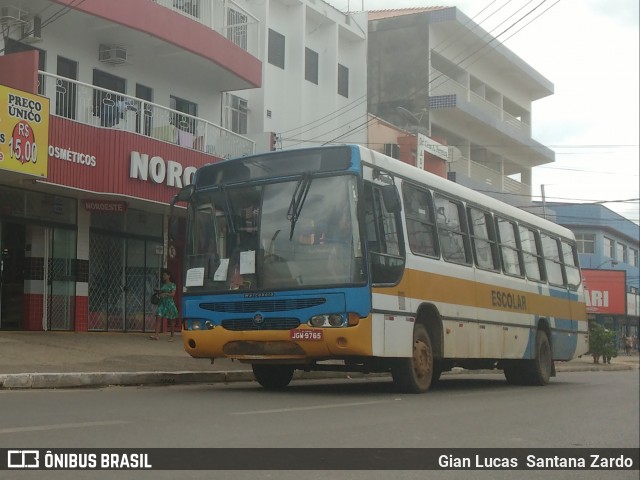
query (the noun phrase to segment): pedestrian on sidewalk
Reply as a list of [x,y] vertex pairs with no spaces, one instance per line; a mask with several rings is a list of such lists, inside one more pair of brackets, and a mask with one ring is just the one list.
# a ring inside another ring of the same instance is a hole
[[625,354],[628,356],[632,355],[631,354],[631,350],[633,346],[633,339],[631,335],[627,335],[624,339],[624,346]]
[[179,318],[178,312],[174,300],[176,290],[176,286],[168,269],[161,269],[161,275],[162,283],[158,293],[160,300],[156,312],[156,317],[155,334],[148,337],[152,340],[159,340],[159,334],[162,324],[163,319],[167,319],[170,330],[170,335],[169,342],[173,341],[174,333],[175,328],[178,326]]

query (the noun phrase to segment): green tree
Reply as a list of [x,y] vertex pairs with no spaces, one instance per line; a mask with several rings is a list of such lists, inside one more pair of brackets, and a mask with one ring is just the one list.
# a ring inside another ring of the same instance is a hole
[[589,352],[593,357],[594,363],[598,363],[601,355],[603,359],[603,363],[610,363],[610,358],[617,356],[617,351],[615,347],[615,332],[610,331],[602,326],[597,324],[593,324],[590,329],[589,344]]

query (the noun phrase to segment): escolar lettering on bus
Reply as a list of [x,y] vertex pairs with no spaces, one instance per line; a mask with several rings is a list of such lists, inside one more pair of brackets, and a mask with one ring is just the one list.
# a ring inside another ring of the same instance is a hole
[[511,309],[511,310],[526,311],[527,309],[526,297],[523,295],[516,295],[512,293],[502,291],[492,290],[491,294],[492,298],[492,305],[495,307]]

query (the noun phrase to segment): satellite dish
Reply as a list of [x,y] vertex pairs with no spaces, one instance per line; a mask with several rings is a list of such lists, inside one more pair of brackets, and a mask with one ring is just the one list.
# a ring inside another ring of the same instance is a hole
[[396,109],[400,116],[406,121],[410,124],[415,125],[420,124],[421,120],[421,117],[420,119],[414,114],[410,111],[404,107],[398,106]]

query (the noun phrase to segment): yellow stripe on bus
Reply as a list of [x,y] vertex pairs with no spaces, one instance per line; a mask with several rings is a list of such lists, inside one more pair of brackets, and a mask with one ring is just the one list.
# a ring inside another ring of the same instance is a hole
[[[401,292],[404,297],[427,302],[446,303],[492,310],[505,311],[549,317],[586,321],[586,309],[583,302],[556,297],[531,291],[509,288],[438,274],[407,269],[400,284],[392,287],[375,287],[372,293],[377,294],[398,296]],[[531,283],[530,288],[538,288],[537,284]]]

